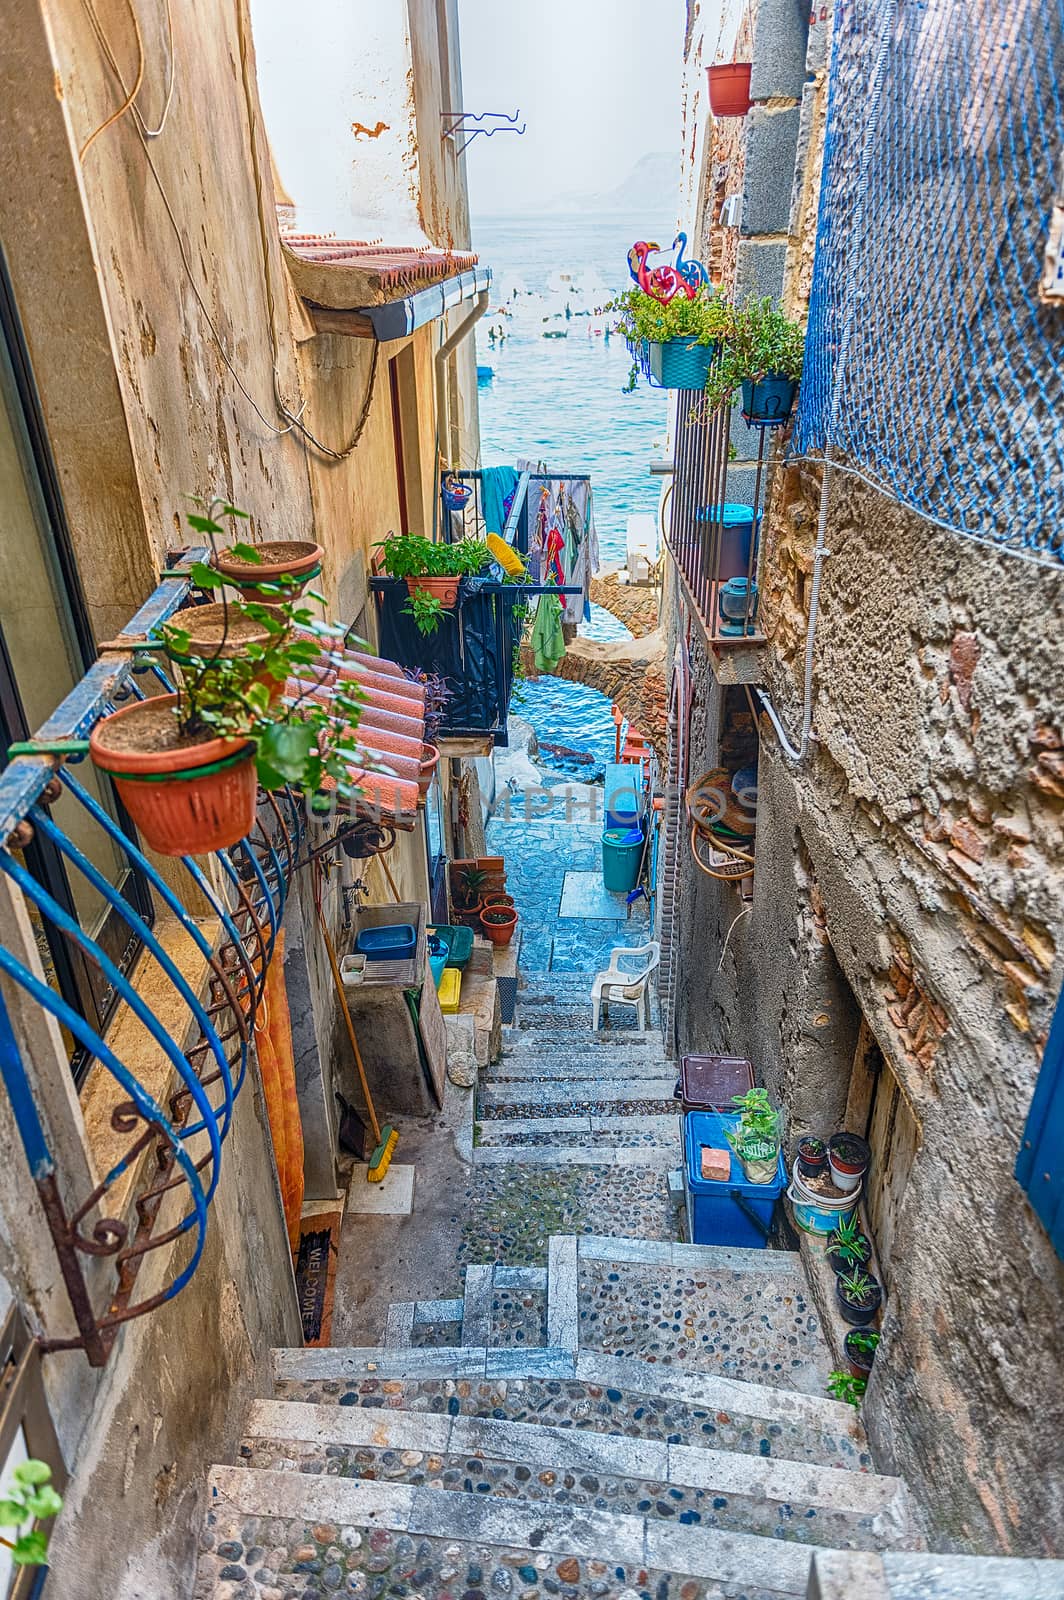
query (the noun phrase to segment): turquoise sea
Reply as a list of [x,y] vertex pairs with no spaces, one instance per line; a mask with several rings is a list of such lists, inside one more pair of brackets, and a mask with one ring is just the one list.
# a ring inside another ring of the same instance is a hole
[[[637,238],[669,242],[673,226],[665,219],[612,213],[595,216],[498,217],[473,219],[473,245],[494,276],[491,306],[477,327],[477,363],[483,370],[479,393],[483,465],[543,458],[550,469],[591,474],[602,566],[624,565],[626,516],[656,510],[660,483],[648,475],[648,461],[661,452],[667,420],[667,396],[640,381],[634,393],[623,393],[631,361],[622,339],[607,336],[602,306],[629,283],[626,252]],[[614,732],[609,703],[597,692],[548,677],[517,688],[512,709],[534,725],[541,745],[554,744],[592,756],[589,763],[541,753],[539,763],[588,779],[613,755]],[[624,628],[599,611],[584,630],[592,637],[624,637]]]

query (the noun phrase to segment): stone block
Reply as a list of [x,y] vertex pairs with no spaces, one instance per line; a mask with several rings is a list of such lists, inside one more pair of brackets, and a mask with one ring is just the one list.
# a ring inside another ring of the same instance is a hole
[[748,115],[743,183],[741,235],[745,238],[768,234],[786,234],[789,228],[794,171],[800,124],[799,107],[776,111],[755,106]]
[[762,244],[743,238],[739,243],[736,276],[736,294],[739,299],[750,295],[759,297],[770,296],[778,299],[782,295],[787,255],[787,243],[781,240]]
[[475,1030],[475,1020],[472,1014],[445,1015],[444,1020],[447,1037],[447,1072],[452,1082],[461,1087],[472,1087],[477,1082],[477,1064]]
[[731,1157],[728,1150],[702,1146],[700,1153],[701,1175],[704,1181],[728,1182],[731,1174]]
[[819,4],[814,0],[806,8],[809,14],[807,42],[805,64],[807,73],[817,73],[827,67],[831,25],[830,16],[830,6],[821,0]]
[[758,0],[755,16],[750,97],[756,102],[780,97],[794,99],[800,96],[805,79],[810,28],[810,0]]

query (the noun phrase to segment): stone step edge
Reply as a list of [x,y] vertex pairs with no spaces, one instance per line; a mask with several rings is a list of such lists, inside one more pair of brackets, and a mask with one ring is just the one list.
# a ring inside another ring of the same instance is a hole
[[516,1138],[533,1133],[554,1133],[605,1134],[624,1132],[646,1134],[669,1139],[675,1144],[679,1139],[679,1111],[652,1116],[612,1116],[593,1114],[536,1118],[492,1118],[481,1123],[478,1148],[485,1147],[485,1140]]
[[665,1168],[677,1164],[678,1148],[659,1144],[626,1145],[613,1143],[605,1136],[594,1145],[577,1145],[558,1148],[517,1143],[505,1145],[474,1145],[472,1152],[473,1165],[482,1167],[514,1165],[554,1168],[577,1166]]
[[576,1235],[578,1260],[683,1267],[704,1267],[720,1270],[788,1274],[806,1278],[800,1252],[774,1250],[766,1248],[748,1248],[655,1241],[620,1236]]
[[377,1347],[309,1347],[275,1348],[272,1353],[274,1379],[280,1381],[358,1380],[368,1378],[398,1381],[475,1378],[519,1381],[523,1379],[571,1379],[603,1388],[613,1388],[661,1401],[674,1400],[706,1410],[810,1427],[835,1436],[849,1436],[857,1449],[867,1448],[855,1408],[832,1399],[702,1372],[666,1371],[639,1358],[554,1348],[492,1349],[483,1345],[420,1349]]
[[521,1080],[509,1079],[505,1083],[493,1080],[480,1086],[478,1099],[482,1106],[489,1103],[501,1106],[507,1104],[569,1104],[582,1099],[612,1102],[646,1101],[675,1103],[673,1093],[675,1076],[659,1077],[645,1077],[622,1083],[600,1078],[578,1078],[550,1080]]
[[883,1519],[875,1532],[903,1534],[908,1528],[907,1490],[901,1478],[770,1457],[585,1430],[466,1416],[276,1400],[256,1400],[251,1404],[245,1426],[245,1440],[292,1441],[318,1446],[370,1447],[383,1450],[410,1450],[431,1454],[484,1457],[500,1461],[596,1472],[733,1496],[743,1496]]
[[769,1590],[786,1595],[805,1596],[812,1555],[810,1547],[757,1535],[728,1533],[633,1515],[482,1496],[463,1492],[271,1470],[216,1466],[209,1473],[209,1504],[226,1501],[238,1515],[380,1529],[423,1537],[435,1537],[585,1559],[591,1551],[601,1560]]

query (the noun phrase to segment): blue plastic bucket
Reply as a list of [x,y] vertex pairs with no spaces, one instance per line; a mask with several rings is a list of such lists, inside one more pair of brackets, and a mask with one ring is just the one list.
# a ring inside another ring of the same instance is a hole
[[744,418],[750,425],[766,427],[782,426],[789,419],[798,386],[798,382],[779,375],[770,374],[758,381],[744,380],[742,384],[742,411]]
[[696,517],[699,522],[721,522],[720,558],[717,576],[722,583],[733,578],[746,577],[749,569],[755,517],[754,507],[740,503],[725,503],[721,505],[708,505],[699,510]]
[[651,377],[666,389],[704,390],[711,366],[716,355],[716,347],[712,345],[700,345],[682,337],[662,343],[650,342],[649,347],[649,364]]
[[812,1198],[807,1191],[798,1187],[800,1180],[795,1170],[787,1190],[787,1196],[791,1203],[796,1226],[807,1233],[823,1237],[831,1233],[856,1208],[863,1185],[859,1185],[856,1190],[835,1201],[820,1197]]
[[602,835],[603,886],[610,892],[626,893],[636,887],[643,853],[644,837],[639,829],[614,828],[605,830]]
[[356,939],[356,950],[365,955],[368,961],[409,959],[415,954],[417,941],[416,930],[413,925],[403,923],[368,928],[361,931]]

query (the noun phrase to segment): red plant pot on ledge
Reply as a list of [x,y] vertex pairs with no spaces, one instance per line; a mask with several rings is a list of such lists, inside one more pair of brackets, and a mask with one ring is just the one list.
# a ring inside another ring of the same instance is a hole
[[752,66],[750,62],[734,62],[714,65],[707,67],[710,106],[715,117],[744,117],[751,109],[750,88]]
[[496,946],[506,946],[511,942],[518,920],[518,914],[513,908],[500,905],[492,905],[482,908],[480,915],[480,923],[485,936]]

